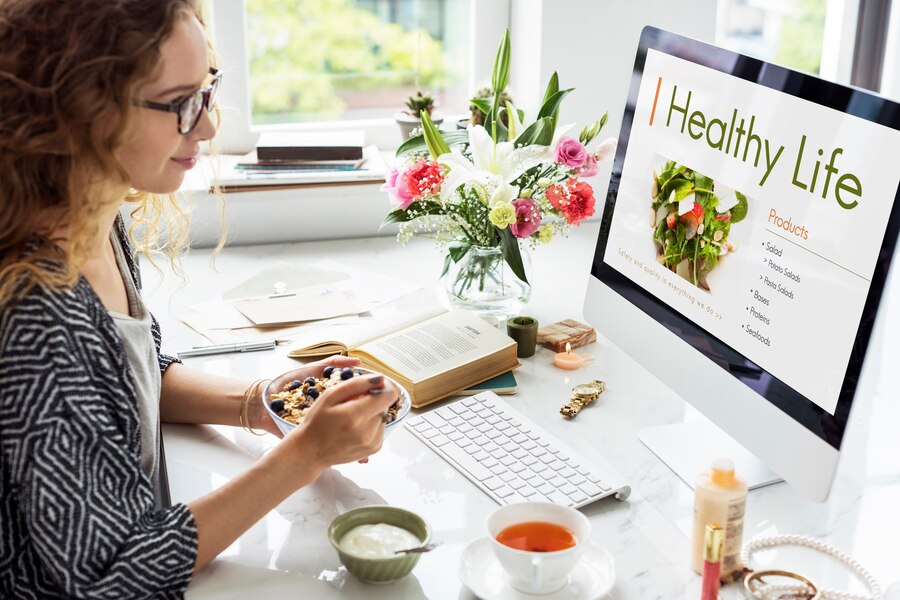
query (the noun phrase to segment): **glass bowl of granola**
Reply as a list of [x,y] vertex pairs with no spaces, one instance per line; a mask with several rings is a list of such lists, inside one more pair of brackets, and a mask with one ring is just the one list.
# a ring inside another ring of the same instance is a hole
[[[361,367],[339,367],[325,366],[321,376],[309,376],[298,380],[296,370],[285,373],[269,382],[263,391],[262,400],[266,410],[283,434],[287,435],[301,423],[320,395],[329,388],[354,377],[372,374],[377,372]],[[411,407],[411,400],[409,394],[401,385],[391,378],[384,376],[385,385],[393,387],[397,393],[397,401],[388,409],[385,426],[385,436],[392,432],[408,413]]]

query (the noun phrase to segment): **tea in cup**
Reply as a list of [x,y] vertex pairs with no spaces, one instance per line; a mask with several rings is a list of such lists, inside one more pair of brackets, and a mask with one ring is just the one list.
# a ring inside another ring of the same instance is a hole
[[548,503],[526,502],[506,506],[495,511],[488,519],[486,525],[491,544],[498,561],[509,576],[511,585],[519,591],[534,594],[553,593],[566,585],[570,573],[577,563],[590,536],[591,528],[588,519],[577,510]]

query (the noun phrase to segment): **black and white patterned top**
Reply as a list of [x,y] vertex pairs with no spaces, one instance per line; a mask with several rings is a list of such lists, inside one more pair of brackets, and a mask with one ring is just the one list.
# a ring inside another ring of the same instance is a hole
[[[181,598],[189,582],[197,553],[197,530],[191,513],[185,504],[155,510],[153,485],[141,465],[140,428],[131,370],[115,324],[89,284],[82,277],[71,291],[49,291],[37,286],[24,301],[11,308],[0,309],[0,598]],[[120,216],[115,223],[137,287],[141,284]],[[154,318],[152,331],[162,372],[174,359],[159,353],[160,329]]]

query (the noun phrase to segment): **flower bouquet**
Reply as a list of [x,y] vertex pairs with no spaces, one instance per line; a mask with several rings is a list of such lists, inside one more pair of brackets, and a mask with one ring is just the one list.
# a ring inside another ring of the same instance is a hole
[[533,121],[527,120],[524,112],[501,98],[509,80],[510,41],[508,30],[498,48],[492,72],[493,99],[471,99],[485,115],[484,125],[470,125],[466,131],[439,131],[424,110],[422,114],[422,133],[407,140],[397,149],[398,165],[389,174],[382,190],[388,192],[392,207],[383,224],[400,223],[398,238],[402,243],[420,232],[435,236],[447,249],[442,276],[448,274],[447,291],[451,305],[496,314],[516,312],[530,297],[527,254],[519,241],[528,239],[532,246],[547,243],[595,213],[594,189],[582,179],[597,174],[599,162],[611,157],[615,149],[615,139],[607,139],[592,152],[587,149],[606,122],[606,116],[583,128],[577,139],[565,135],[573,125],[557,126],[560,103],[573,89],[560,89],[556,72],[549,81],[540,109]]

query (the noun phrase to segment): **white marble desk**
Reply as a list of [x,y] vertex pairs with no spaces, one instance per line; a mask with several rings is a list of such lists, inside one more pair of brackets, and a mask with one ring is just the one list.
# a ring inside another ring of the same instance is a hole
[[[483,535],[483,521],[498,505],[401,427],[367,465],[351,464],[327,471],[315,484],[299,491],[251,529],[192,581],[189,598],[472,598],[456,576],[460,557],[467,544]],[[603,456],[630,481],[634,491],[628,501],[604,500],[582,509],[593,524],[593,541],[606,547],[615,558],[618,577],[612,598],[698,598],[700,580],[687,568],[693,492],[638,441],[637,432],[645,426],[694,419],[693,409],[601,336],[598,341],[586,350],[595,354],[596,362],[581,371],[565,372],[551,367],[551,353],[541,348],[517,373],[521,391],[512,399],[519,408],[587,456]],[[805,533],[821,537],[856,556],[887,587],[900,581],[900,403],[897,399],[899,376],[900,317],[886,319],[886,335],[875,343],[886,351],[876,367],[871,397],[856,406],[845,440],[844,455],[829,502],[814,505],[784,483],[750,493],[745,534]],[[145,298],[163,326],[164,349],[172,353],[205,341],[173,316],[185,307],[215,297],[273,261],[310,261],[324,256],[434,287],[443,259],[428,240],[415,240],[407,247],[398,246],[393,237],[286,245],[227,248],[218,259],[218,273],[209,268],[209,251],[197,251],[184,261],[187,286],[169,274],[164,279],[144,264]],[[441,547],[423,557],[409,578],[384,586],[365,585],[345,572],[325,536],[330,519],[352,507],[385,502],[412,510],[428,520]],[[235,428],[166,425],[164,429],[173,501],[189,501],[225,483],[278,441],[273,436],[255,437]],[[533,253],[535,292],[526,312],[545,323],[580,315],[598,225],[593,223]],[[187,365],[206,371],[249,378],[274,375],[296,365],[282,350],[189,359]],[[824,586],[847,589],[850,579],[829,560],[786,548],[759,555],[766,564],[798,569]],[[610,389],[574,421],[565,421],[557,412],[574,384],[599,377],[607,381]],[[725,598],[741,597],[734,585],[722,591]]]

